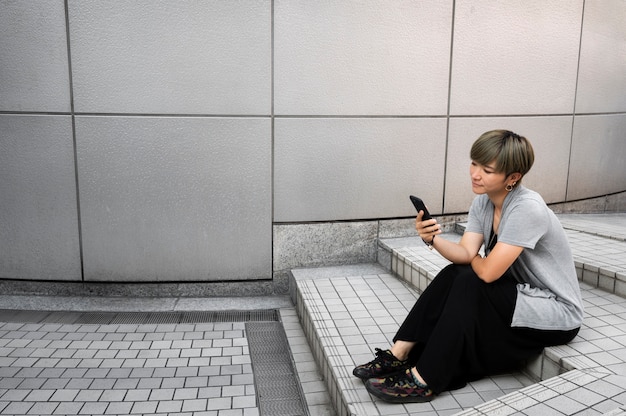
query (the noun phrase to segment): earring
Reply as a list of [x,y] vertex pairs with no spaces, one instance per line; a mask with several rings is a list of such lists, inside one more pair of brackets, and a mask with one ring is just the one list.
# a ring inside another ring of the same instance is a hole
[[511,183],[513,184],[507,184],[505,188],[505,189],[507,192],[511,192],[516,184],[516,182]]

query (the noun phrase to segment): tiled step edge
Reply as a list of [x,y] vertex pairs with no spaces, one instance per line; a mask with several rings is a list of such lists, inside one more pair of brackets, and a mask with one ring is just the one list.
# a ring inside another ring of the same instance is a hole
[[305,399],[308,411],[308,416],[336,416],[323,378],[320,373],[316,363],[297,314],[296,310],[292,308],[282,308],[280,311],[281,319],[293,357],[293,361]]
[[[350,359],[347,351],[328,311],[318,308],[316,299],[322,296],[306,281],[317,278],[330,278],[334,276],[325,274],[329,270],[332,274],[333,268],[320,268],[315,270],[316,276],[312,276],[312,269],[291,270],[290,283],[290,293],[310,348],[321,374],[325,381],[326,387],[337,416],[351,416],[378,415],[379,413],[365,389],[354,389],[354,383],[361,383],[347,369],[345,361]],[[378,265],[368,264],[344,266],[340,275],[365,275],[385,273],[384,269]],[[352,272],[346,273],[346,267],[351,268]]]
[[[382,264],[398,277],[414,286],[420,292],[425,290],[441,269],[450,263],[435,251],[430,250],[420,241],[407,241],[407,239],[391,239],[379,241],[379,249],[390,251],[389,264]],[[529,363],[525,370],[526,375],[536,380],[544,380],[574,369],[589,368],[595,368],[602,365],[574,350],[566,345],[546,348],[541,356]],[[598,296],[588,284],[581,282],[581,288],[584,297]],[[460,238],[457,234],[449,234],[444,237],[452,240]],[[615,296],[615,300],[619,299],[623,301],[621,297],[607,293],[606,296]],[[587,313],[586,319],[595,318]]]
[[594,414],[601,414],[615,416],[624,416],[624,407],[615,408],[618,402],[613,399],[623,395],[626,388],[626,377],[592,370],[573,370],[559,376],[548,379],[514,392],[458,413],[454,416],[510,415],[515,414],[578,414],[588,409],[594,409]]
[[[618,406],[626,405],[626,398],[623,392],[626,388],[626,378],[601,367],[594,361],[583,357],[569,346],[560,346],[549,349],[531,365],[536,366],[544,381],[516,392],[463,411],[459,414],[501,415],[512,414],[514,409],[519,414],[554,414],[554,411],[575,408],[593,409],[595,415],[608,411],[615,412]],[[311,347],[311,351],[322,375],[333,405],[339,416],[356,415],[373,415],[380,414],[374,403],[364,390],[355,386],[356,380],[349,373],[352,361],[334,323],[332,313],[322,306],[324,295],[313,281],[317,278],[331,278],[323,269],[315,270],[292,271],[291,285],[293,300],[306,337]],[[348,273],[343,269],[339,275],[372,275],[384,272],[384,268],[364,265],[368,267]],[[535,407],[542,411],[534,413]],[[523,413],[526,408],[531,413]],[[551,373],[558,374],[548,378]]]
[[[579,407],[583,410],[591,407],[561,393],[558,399],[550,397],[550,386],[573,386],[572,380],[589,381],[588,377],[595,375],[598,380],[608,377],[621,387],[620,395],[626,386],[626,377],[620,376],[607,369],[603,369],[602,365],[566,345],[546,348],[541,356],[529,363],[525,372],[534,379],[543,381],[519,391],[465,411],[459,414],[464,415],[505,415],[535,406],[544,406],[537,398],[546,395],[555,402],[560,401],[556,406]],[[440,270],[450,263],[437,253],[428,249],[417,239],[384,239],[379,242],[379,251],[389,252],[378,258],[385,259],[390,263],[381,265],[392,271],[395,275],[416,287],[420,291],[424,290]],[[606,396],[600,396],[602,403],[607,405],[611,416],[616,412],[620,415],[621,408],[613,409],[619,402],[615,402]],[[594,289],[582,281],[581,286],[583,291],[592,292]],[[453,240],[461,238],[458,234],[453,233],[444,237]],[[528,392],[533,393],[533,397],[523,397]],[[576,267],[586,268],[584,263]],[[607,292],[607,297],[616,295]],[[554,410],[547,406],[546,411]],[[558,387],[562,391],[564,387]]]
[[622,406],[622,407],[615,409],[609,412],[603,414],[603,416],[626,416],[626,406]]

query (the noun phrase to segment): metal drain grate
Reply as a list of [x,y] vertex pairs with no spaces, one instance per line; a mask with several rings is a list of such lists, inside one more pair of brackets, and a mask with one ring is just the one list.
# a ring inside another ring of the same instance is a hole
[[289,347],[284,330],[280,322],[253,322],[245,324],[251,360],[255,377],[257,394],[261,416],[308,416],[308,411],[304,404],[303,395],[300,384],[295,372]]
[[272,322],[278,321],[278,315],[277,310],[227,311],[192,311],[168,312],[57,312],[14,310],[6,310],[0,310],[0,322],[41,323],[86,324],[104,325],[109,324],[168,324],[242,322],[263,322],[267,321]]

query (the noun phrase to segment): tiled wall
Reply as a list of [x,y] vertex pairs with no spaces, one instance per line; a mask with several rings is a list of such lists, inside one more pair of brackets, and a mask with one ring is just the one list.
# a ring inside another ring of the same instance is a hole
[[[626,28],[626,5],[622,0],[436,1],[180,0],[106,1],[89,0],[0,2],[0,278],[85,281],[215,281],[269,278],[296,257],[334,242],[327,258],[355,258],[376,250],[365,246],[378,231],[359,221],[413,216],[408,194],[420,194],[435,214],[465,212],[472,197],[467,178],[468,148],[479,133],[492,128],[510,128],[532,139],[537,152],[536,166],[524,181],[554,203],[626,191]],[[359,220],[334,236],[332,221]],[[289,227],[319,221],[327,232]],[[294,266],[325,263],[312,254]]]

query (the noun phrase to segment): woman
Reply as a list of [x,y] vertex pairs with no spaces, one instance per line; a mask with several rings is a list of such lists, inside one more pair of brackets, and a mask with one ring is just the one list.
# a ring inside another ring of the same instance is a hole
[[[458,244],[437,236],[442,232],[435,219],[422,221],[423,210],[416,217],[416,229],[423,241],[453,263],[441,271],[419,298],[398,331],[389,350],[377,349],[375,360],[354,369],[353,374],[364,380],[367,390],[380,399],[398,403],[431,401],[439,392],[462,387],[468,382],[484,376],[514,369],[525,360],[540,353],[544,347],[568,343],[578,334],[583,318],[583,306],[572,254],[565,234],[557,218],[537,193],[521,186],[522,177],[531,169],[535,154],[527,139],[507,130],[492,130],[481,135],[472,146],[470,173],[473,192],[478,195],[470,207],[466,230]],[[485,258],[478,253],[484,243]]]

